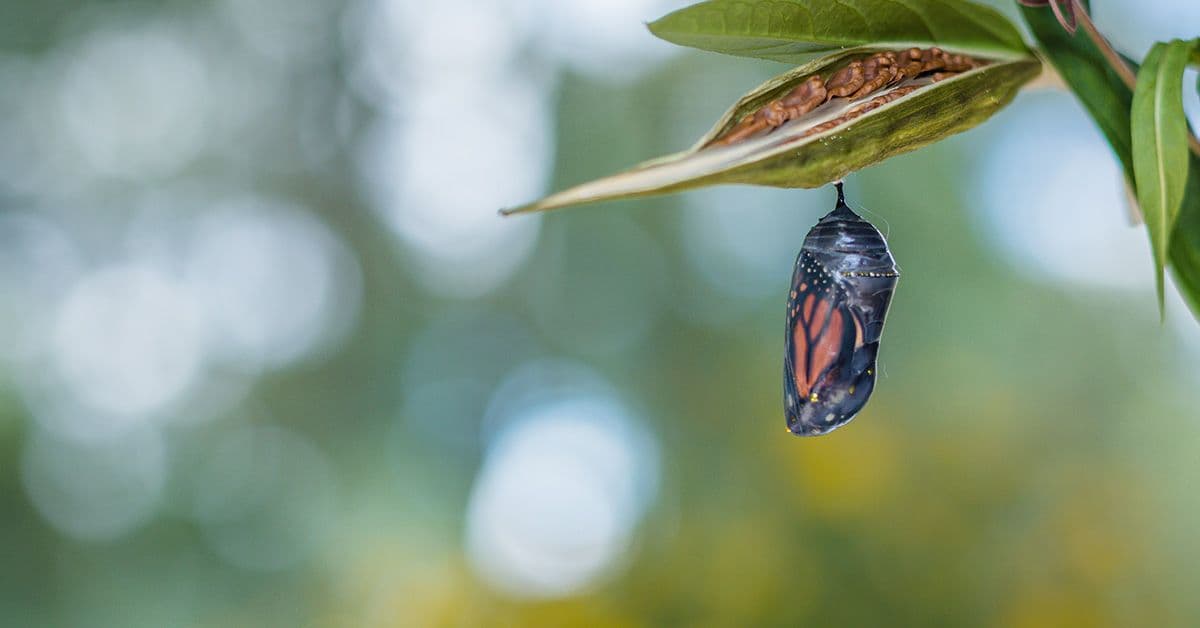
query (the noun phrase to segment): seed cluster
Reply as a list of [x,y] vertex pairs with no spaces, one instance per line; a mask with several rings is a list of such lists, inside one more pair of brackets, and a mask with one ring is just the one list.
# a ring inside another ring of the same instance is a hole
[[[932,81],[936,82],[965,71],[982,66],[985,62],[964,55],[947,53],[938,47],[928,49],[912,48],[907,50],[878,52],[864,59],[855,60],[834,73],[826,80],[819,75],[811,76],[781,98],[768,103],[754,113],[748,115],[723,136],[714,141],[711,145],[728,145],[772,130],[791,120],[806,114],[834,98],[861,99],[885,87],[927,74]],[[823,132],[916,90],[918,86],[904,86],[879,96],[850,110],[842,116],[808,130],[805,135]]]

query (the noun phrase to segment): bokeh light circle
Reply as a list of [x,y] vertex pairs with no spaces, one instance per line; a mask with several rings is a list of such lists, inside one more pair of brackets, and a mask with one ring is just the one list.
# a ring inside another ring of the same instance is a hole
[[26,443],[21,466],[24,488],[38,511],[60,532],[74,538],[90,541],[109,541],[127,534],[146,522],[155,514],[166,482],[167,470],[167,452],[161,436],[155,430],[128,430],[89,442],[57,438],[45,432],[38,432]]
[[137,28],[99,28],[89,33],[74,50],[61,81],[58,103],[69,139],[92,172],[104,176],[124,179],[158,177],[172,174],[195,158],[206,142],[208,100],[212,92],[207,88],[208,74],[203,53],[192,44],[184,31],[169,23],[148,22]]
[[[472,490],[467,510],[466,544],[473,569],[488,585],[513,597],[550,598],[573,594],[601,580],[626,558],[634,530],[658,488],[657,449],[653,439],[625,404],[613,395],[602,392],[607,387],[587,370],[566,364],[549,362],[532,364],[514,373],[515,382],[500,387],[493,413],[503,414],[492,423],[497,427]],[[530,389],[527,385],[557,367],[561,367],[549,389]]]
[[334,343],[356,322],[361,299],[361,272],[353,253],[330,229],[308,211],[281,201],[253,197],[230,201],[207,209],[194,228],[185,263],[187,282],[203,306],[211,326],[209,340],[219,358],[249,369],[286,366]]
[[97,269],[81,277],[63,301],[55,317],[52,345],[52,362],[58,375],[75,397],[92,410],[115,417],[144,417],[163,408],[180,397],[200,377],[205,358],[202,334],[202,315],[195,300],[187,289],[153,267],[130,264]]
[[1040,92],[1027,95],[997,117],[996,123],[987,128],[989,144],[974,177],[979,194],[980,224],[984,236],[1016,270],[1034,280],[1055,282],[1096,289],[1149,290],[1152,265],[1145,231],[1130,225],[1122,172],[1102,136],[1069,94]]

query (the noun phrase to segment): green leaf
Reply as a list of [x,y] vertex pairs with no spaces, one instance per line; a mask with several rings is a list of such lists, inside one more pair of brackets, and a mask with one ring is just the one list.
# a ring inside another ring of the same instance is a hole
[[1190,47],[1187,42],[1175,40],[1167,43],[1158,43],[1153,46],[1139,72],[1131,109],[1132,131],[1132,153],[1138,202],[1150,236],[1155,263],[1155,272],[1160,308],[1163,301],[1163,272],[1174,227],[1187,185],[1188,161],[1188,129],[1182,101],[1182,77],[1187,64]]
[[1170,248],[1170,260],[1178,289],[1190,307],[1195,317],[1200,320],[1200,158],[1193,154],[1189,156],[1190,164],[1187,177],[1187,186],[1174,231]]
[[722,183],[754,184],[781,187],[818,187],[897,154],[910,151],[975,126],[1011,101],[1021,86],[1039,73],[1041,64],[1034,58],[998,61],[934,83],[923,83],[917,90],[851,119],[840,121],[848,109],[866,101],[838,98],[766,134],[721,147],[712,142],[765,104],[779,98],[816,73],[826,77],[855,57],[860,57],[879,48],[847,50],[813,61],[767,82],[740,99],[694,147],[686,151],[641,164],[625,172],[570,188],[532,203],[501,212],[507,214],[550,210],[597,201],[653,195]]
[[[1134,180],[1130,113],[1132,105],[1133,93],[1109,65],[1093,42],[1082,32],[1073,37],[1064,32],[1050,10],[1022,7],[1022,14],[1041,47],[1041,53],[1056,69],[1099,127],[1122,164],[1128,182],[1132,187]],[[1195,317],[1200,321],[1200,160],[1192,155],[1186,192],[1169,248],[1169,261],[1181,294],[1191,307]],[[1127,63],[1136,71],[1138,64],[1126,58]]]
[[[1180,208],[1170,246],[1170,259],[1177,287],[1191,309],[1193,316],[1200,320],[1200,156],[1190,153],[1185,194]],[[1193,65],[1200,66],[1200,37],[1192,41],[1190,61]],[[1200,94],[1200,77],[1195,88]]]
[[1029,52],[1020,34],[1009,20],[993,9],[964,0],[708,0],[672,13],[648,25],[651,32],[662,39],[681,45],[738,56],[752,57],[798,64],[818,53],[859,46],[880,45],[900,48],[914,46],[925,48],[935,46],[967,54],[1001,57],[1025,56]]
[[1122,165],[1128,182],[1134,182],[1130,115],[1133,93],[1110,66],[1090,38],[1082,30],[1074,36],[1067,34],[1049,9],[1021,6],[1022,14],[1041,47],[1042,54],[1054,67],[1088,112],[1112,147]]
[[[1022,7],[1023,16],[1041,47],[1042,54],[1055,67],[1076,96],[1083,104],[1106,137],[1123,166],[1128,181],[1132,186],[1134,179],[1130,115],[1133,93],[1110,67],[1095,45],[1083,34],[1072,37],[1065,33],[1049,10]],[[1169,249],[1169,259],[1179,290],[1192,309],[1194,317],[1200,320],[1200,160],[1192,155],[1187,179],[1187,187]],[[1127,59],[1130,66],[1137,71],[1137,64]]]

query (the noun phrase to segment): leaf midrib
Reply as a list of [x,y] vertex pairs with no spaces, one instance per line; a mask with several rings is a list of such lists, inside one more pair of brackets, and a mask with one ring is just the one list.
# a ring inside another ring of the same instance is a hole
[[1158,226],[1160,240],[1163,244],[1159,256],[1165,264],[1166,250],[1169,243],[1168,239],[1170,216],[1170,209],[1168,203],[1167,178],[1164,148],[1165,143],[1164,126],[1162,118],[1163,104],[1166,100],[1165,91],[1167,83],[1163,75],[1168,68],[1167,58],[1169,50],[1163,52],[1163,57],[1156,69],[1154,91],[1154,139],[1155,159],[1157,166],[1158,190],[1159,201],[1163,216]]

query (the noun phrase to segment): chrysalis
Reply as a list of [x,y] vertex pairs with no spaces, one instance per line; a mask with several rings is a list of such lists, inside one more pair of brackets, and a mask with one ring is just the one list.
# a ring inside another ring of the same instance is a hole
[[796,260],[787,309],[786,353],[784,367],[784,400],[788,429],[795,435],[826,434],[850,421],[865,406],[875,384],[876,360],[884,321],[899,275],[894,260],[881,233],[846,205],[842,185],[839,181],[837,206],[811,229]]

